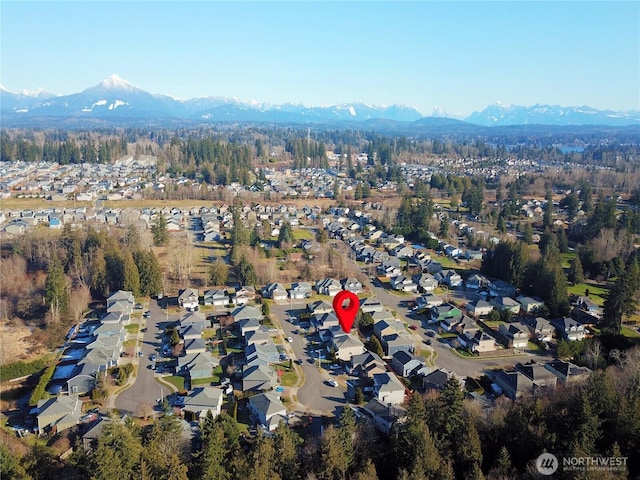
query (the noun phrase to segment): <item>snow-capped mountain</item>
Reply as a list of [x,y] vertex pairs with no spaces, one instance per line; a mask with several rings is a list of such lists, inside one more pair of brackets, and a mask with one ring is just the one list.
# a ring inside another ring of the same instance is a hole
[[39,101],[42,101],[56,96],[54,94],[47,92],[43,89],[39,88],[36,90],[23,90],[17,93],[10,91],[0,84],[0,107],[2,111],[12,111],[17,112],[26,109],[31,105]]
[[467,122],[485,126],[532,125],[600,125],[615,126],[640,125],[640,111],[616,112],[609,110],[598,110],[587,106],[571,107],[566,107],[555,105],[544,105],[538,104],[528,107],[497,102],[480,112],[475,112],[466,118]]
[[[123,123],[133,119],[144,122],[184,121],[195,122],[226,122],[323,123],[347,123],[367,121],[377,121],[411,123],[418,121],[422,125],[451,125],[450,116],[438,106],[430,117],[424,117],[414,108],[400,105],[374,106],[361,103],[350,103],[322,106],[312,106],[290,103],[274,105],[257,101],[244,102],[237,99],[212,96],[182,100],[159,94],[152,94],[113,74],[98,84],[78,93],[62,96],[55,96],[44,91],[13,93],[0,86],[0,108],[3,120],[24,125],[35,119],[65,118],[73,122],[83,118]],[[601,111],[586,107],[568,107],[541,105],[527,107],[497,104],[488,107],[481,112],[475,112],[465,120],[470,123],[485,126],[523,125],[528,124],[553,125],[638,125],[640,121],[640,112],[623,112]]]

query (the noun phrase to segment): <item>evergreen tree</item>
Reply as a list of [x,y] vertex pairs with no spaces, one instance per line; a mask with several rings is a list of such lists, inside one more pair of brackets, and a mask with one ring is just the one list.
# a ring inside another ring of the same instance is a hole
[[65,312],[68,306],[69,299],[69,295],[66,278],[58,256],[54,253],[51,257],[48,267],[47,277],[45,283],[45,301],[51,312],[53,320],[57,322],[60,319],[60,315]]
[[622,327],[622,323],[623,317],[633,315],[638,305],[638,300],[637,293],[640,286],[640,269],[636,260],[634,259],[625,271],[618,278],[609,291],[603,307],[603,314],[602,325],[613,334],[620,334]]
[[90,265],[90,287],[96,295],[106,297],[109,292],[109,287],[107,275],[107,267],[103,248],[97,248],[93,254],[91,252],[87,255],[93,255]]
[[584,274],[581,261],[579,256],[577,256],[571,261],[568,276],[568,281],[573,285],[584,282]]
[[297,480],[301,478],[299,458],[299,450],[303,442],[302,438],[289,427],[281,422],[276,431],[274,437],[274,445],[277,455],[275,462],[275,470],[282,480]]
[[134,261],[139,273],[140,294],[146,296],[154,295],[162,291],[162,277],[159,264],[156,256],[152,249],[138,250],[134,252],[133,257]]
[[291,243],[294,239],[292,230],[291,226],[289,222],[284,222],[281,226],[278,238],[278,242],[279,248],[283,248],[284,243]]
[[546,202],[544,207],[543,218],[543,228],[551,228],[553,224],[553,215],[554,209],[552,197],[552,192],[549,190],[546,195]]
[[151,230],[153,235],[153,241],[155,246],[160,246],[165,245],[168,241],[167,221],[161,213],[157,213],[154,221],[151,226]]
[[140,275],[136,264],[130,251],[126,250],[123,256],[123,289],[132,292],[134,296],[140,296]]
[[384,351],[382,346],[379,340],[375,336],[371,336],[370,340],[365,343],[365,347],[370,351],[374,353],[375,353],[381,357],[384,356]]
[[125,423],[115,418],[106,424],[101,435],[98,440],[98,446],[90,457],[92,480],[130,480],[137,479],[136,467],[140,464],[143,449],[138,432],[132,424]]
[[258,283],[254,265],[248,261],[244,254],[240,259],[238,266],[236,268],[236,275],[239,282],[243,285],[255,285]]

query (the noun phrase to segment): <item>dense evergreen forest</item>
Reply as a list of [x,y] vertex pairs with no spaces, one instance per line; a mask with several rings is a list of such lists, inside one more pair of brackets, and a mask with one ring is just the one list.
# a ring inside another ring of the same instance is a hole
[[594,374],[584,384],[520,399],[516,402],[501,401],[488,410],[465,400],[458,380],[452,378],[441,393],[422,396],[414,392],[408,403],[406,421],[398,425],[388,438],[379,435],[368,422],[357,422],[352,409],[346,408],[334,424],[327,424],[321,438],[304,438],[306,429],[291,428],[283,424],[272,434],[245,439],[234,417],[235,407],[216,418],[207,417],[201,427],[201,435],[191,443],[184,438],[175,417],[165,415],[149,427],[141,427],[129,420],[121,421],[116,417],[105,427],[96,447],[88,454],[78,447],[64,465],[43,449],[36,447],[20,459],[0,445],[3,478],[24,479],[132,479],[136,478],[171,479],[328,479],[456,479],[460,480],[536,478],[535,459],[545,451],[564,457],[626,456],[626,465],[615,471],[572,472],[559,470],[553,478],[609,479],[634,477],[640,473],[640,369],[640,350],[625,351],[616,364]]

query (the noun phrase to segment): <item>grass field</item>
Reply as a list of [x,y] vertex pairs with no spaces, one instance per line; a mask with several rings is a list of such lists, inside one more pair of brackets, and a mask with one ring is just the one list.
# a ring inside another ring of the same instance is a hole
[[169,377],[164,377],[163,380],[168,383],[174,386],[178,391],[183,391],[185,388],[184,383],[184,377],[180,376],[171,376]]
[[565,268],[570,268],[570,263],[573,259],[577,257],[577,254],[574,252],[570,252],[566,253],[561,253],[562,267]]
[[126,325],[125,328],[128,332],[129,334],[133,334],[137,333],[139,329],[139,325],[137,324],[128,324],[130,325]]
[[314,238],[314,232],[308,229],[304,229],[298,228],[297,229],[293,229],[293,234],[294,238],[296,241],[303,240],[310,240]]
[[573,285],[568,286],[568,293],[581,296],[584,296],[587,289],[589,290],[589,298],[598,305],[602,306],[606,297],[608,290],[607,288],[596,285],[584,283]]

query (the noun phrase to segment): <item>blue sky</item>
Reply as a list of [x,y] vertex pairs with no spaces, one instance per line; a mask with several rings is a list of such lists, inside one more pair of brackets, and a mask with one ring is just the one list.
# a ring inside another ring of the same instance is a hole
[[0,83],[12,91],[40,88],[59,94],[75,93],[96,84],[113,73],[150,92],[185,98],[211,95],[274,103],[292,102],[319,105],[360,101],[378,105],[401,104],[413,106],[427,116],[437,106],[453,115],[467,115],[497,101],[522,105],[544,104],[579,105],[618,110],[640,109],[640,1],[570,2],[545,1],[531,2],[234,2],[15,2],[1,1]]

